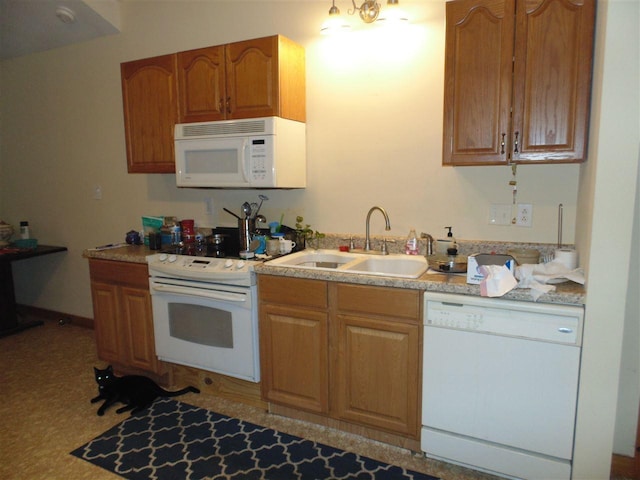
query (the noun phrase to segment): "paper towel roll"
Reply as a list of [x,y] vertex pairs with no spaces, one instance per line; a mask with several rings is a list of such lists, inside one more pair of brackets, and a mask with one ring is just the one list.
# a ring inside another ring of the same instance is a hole
[[578,266],[578,256],[577,251],[572,249],[563,248],[555,250],[555,256],[554,261],[561,264],[570,270],[575,270]]

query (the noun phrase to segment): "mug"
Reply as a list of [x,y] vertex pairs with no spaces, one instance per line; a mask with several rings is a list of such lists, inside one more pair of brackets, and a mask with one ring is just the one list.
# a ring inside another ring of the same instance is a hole
[[280,253],[282,254],[286,254],[291,252],[296,245],[296,243],[290,240],[281,237],[279,240],[280,244],[279,245]]
[[276,255],[280,253],[280,243],[278,239],[270,239],[267,241],[266,250],[267,254],[271,256]]

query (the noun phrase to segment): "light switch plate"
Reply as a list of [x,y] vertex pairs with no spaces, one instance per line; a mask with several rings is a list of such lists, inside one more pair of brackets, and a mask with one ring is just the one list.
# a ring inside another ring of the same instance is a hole
[[508,204],[493,204],[490,206],[489,217],[489,225],[511,225],[512,215],[512,205]]

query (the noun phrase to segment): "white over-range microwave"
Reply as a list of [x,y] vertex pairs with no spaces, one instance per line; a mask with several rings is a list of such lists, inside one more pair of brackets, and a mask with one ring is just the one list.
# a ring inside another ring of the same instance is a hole
[[240,188],[306,188],[306,127],[304,123],[277,117],[262,117],[249,119],[181,124],[175,125],[175,154],[177,187]]

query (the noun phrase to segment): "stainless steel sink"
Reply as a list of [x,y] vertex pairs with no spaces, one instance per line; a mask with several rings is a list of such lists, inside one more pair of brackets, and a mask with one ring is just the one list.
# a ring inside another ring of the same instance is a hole
[[402,254],[394,254],[382,256],[374,256],[349,252],[338,252],[334,250],[306,250],[268,261],[268,265],[301,269],[333,271],[346,273],[396,277],[401,278],[418,278],[427,270],[428,264],[424,256],[410,256]]

